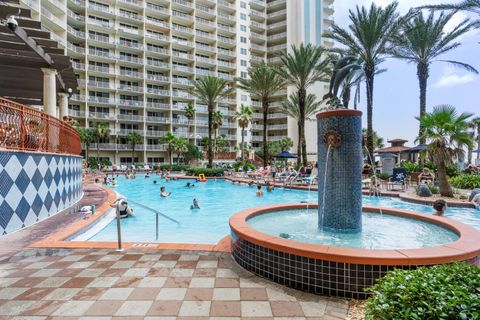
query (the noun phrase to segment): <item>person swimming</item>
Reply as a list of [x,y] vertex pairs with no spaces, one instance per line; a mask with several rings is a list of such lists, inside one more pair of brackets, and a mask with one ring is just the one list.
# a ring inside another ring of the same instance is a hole
[[197,199],[195,197],[193,200],[193,203],[190,208],[193,209],[200,209],[200,207]]
[[128,207],[128,204],[125,198],[119,198],[110,204],[110,207],[114,208],[118,205],[119,214],[120,218],[127,218],[130,216],[135,216],[135,215],[132,208]]
[[261,185],[258,185],[257,187],[256,196],[258,197],[262,197],[264,194],[262,190],[262,189]]
[[170,196],[171,194],[171,192],[166,192],[165,188],[163,185],[160,189],[160,196],[164,198],[166,198]]
[[432,215],[440,216],[444,216],[444,214],[447,208],[447,204],[445,200],[439,199],[440,200],[436,200],[433,204],[433,208],[435,211],[436,212]]
[[157,184],[157,181],[155,180],[154,179],[153,184]]
[[274,189],[274,185],[270,182],[268,182],[266,188],[267,192],[272,192]]
[[185,186],[185,187],[191,188],[196,186],[192,183],[188,182]]

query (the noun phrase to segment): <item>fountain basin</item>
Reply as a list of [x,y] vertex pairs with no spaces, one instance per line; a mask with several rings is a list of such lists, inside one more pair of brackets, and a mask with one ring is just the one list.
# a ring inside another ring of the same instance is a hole
[[459,237],[457,241],[427,248],[380,250],[359,249],[342,247],[328,246],[299,242],[278,237],[261,232],[255,229],[247,223],[248,219],[263,214],[298,209],[317,208],[317,204],[289,204],[287,205],[274,205],[245,210],[233,215],[230,219],[232,246],[232,255],[241,266],[250,271],[281,284],[298,289],[319,294],[329,295],[349,298],[364,299],[368,297],[364,289],[373,285],[375,280],[383,276],[387,272],[395,268],[410,269],[417,267],[463,261],[470,264],[480,265],[480,233],[470,226],[442,217],[431,216],[414,212],[374,207],[363,207],[364,212],[379,213],[381,209],[384,214],[393,215],[421,220],[432,223],[455,232]]

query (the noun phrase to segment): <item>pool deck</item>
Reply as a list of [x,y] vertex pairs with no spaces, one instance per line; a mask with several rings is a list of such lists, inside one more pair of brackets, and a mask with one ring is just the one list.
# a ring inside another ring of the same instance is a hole
[[145,319],[149,320],[186,319],[309,319],[339,320],[346,319],[349,309],[347,300],[309,294],[281,286],[256,276],[238,266],[232,259],[230,254],[219,253],[129,250],[122,252],[106,249],[72,249],[47,251],[30,249],[0,261],[0,319],[59,320],[70,320]]

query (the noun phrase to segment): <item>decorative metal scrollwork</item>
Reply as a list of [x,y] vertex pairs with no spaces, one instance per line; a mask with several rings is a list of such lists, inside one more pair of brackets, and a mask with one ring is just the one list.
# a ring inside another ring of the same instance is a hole
[[339,148],[342,142],[341,136],[335,131],[333,130],[329,130],[324,134],[324,138],[323,140],[326,145],[331,147],[332,148]]

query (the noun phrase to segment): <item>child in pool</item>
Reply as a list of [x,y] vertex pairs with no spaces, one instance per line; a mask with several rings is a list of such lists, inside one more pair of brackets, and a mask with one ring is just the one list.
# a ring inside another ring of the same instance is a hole
[[200,209],[200,207],[197,199],[195,197],[193,200],[193,204],[191,206],[192,211],[194,209]]

